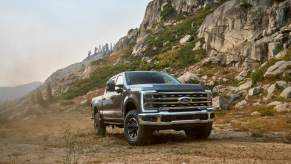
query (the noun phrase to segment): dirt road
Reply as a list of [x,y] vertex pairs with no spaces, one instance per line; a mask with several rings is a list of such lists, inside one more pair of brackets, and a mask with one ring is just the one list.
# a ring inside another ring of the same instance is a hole
[[1,125],[0,130],[0,163],[93,163],[171,163],[271,163],[291,163],[291,145],[271,139],[259,138],[252,137],[248,132],[236,132],[229,129],[216,128],[224,125],[216,125],[213,133],[209,139],[204,141],[191,141],[181,132],[168,131],[155,134],[153,144],[148,146],[140,147],[133,147],[128,145],[122,133],[122,129],[108,129],[108,135],[102,138],[95,136],[91,124],[88,112],[84,110],[79,111],[51,112],[43,116],[35,118],[31,118],[25,121],[19,121]]

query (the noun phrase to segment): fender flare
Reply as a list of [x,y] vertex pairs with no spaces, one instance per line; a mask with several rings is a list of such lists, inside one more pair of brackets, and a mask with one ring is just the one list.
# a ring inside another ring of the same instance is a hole
[[127,104],[130,103],[134,104],[137,109],[135,110],[139,110],[139,106],[137,102],[137,98],[132,95],[129,95],[125,97],[124,100],[122,108],[122,113],[123,117],[125,117],[126,109]]

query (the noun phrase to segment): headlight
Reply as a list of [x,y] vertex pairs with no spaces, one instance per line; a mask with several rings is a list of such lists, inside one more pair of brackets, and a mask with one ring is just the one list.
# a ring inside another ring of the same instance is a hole
[[204,91],[207,93],[207,101],[209,101],[208,104],[208,106],[212,106],[212,92],[209,90]]

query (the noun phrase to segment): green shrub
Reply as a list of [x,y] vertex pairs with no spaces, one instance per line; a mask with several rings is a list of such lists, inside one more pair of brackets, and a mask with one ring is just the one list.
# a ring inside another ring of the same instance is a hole
[[158,55],[154,58],[155,64],[155,69],[161,69],[169,67],[176,70],[178,69],[182,69],[188,66],[196,63],[200,61],[205,54],[206,52],[203,50],[192,51],[194,45],[193,43],[189,43],[189,44],[177,49],[167,51],[167,52]]
[[252,7],[252,4],[249,3],[248,0],[240,0],[240,7],[242,7],[244,9],[248,9]]
[[258,82],[263,80],[264,78],[265,69],[259,68],[255,69],[251,74],[251,78],[254,84]]
[[263,107],[261,108],[257,111],[261,113],[261,116],[274,116],[275,112],[276,111],[272,108],[270,107]]

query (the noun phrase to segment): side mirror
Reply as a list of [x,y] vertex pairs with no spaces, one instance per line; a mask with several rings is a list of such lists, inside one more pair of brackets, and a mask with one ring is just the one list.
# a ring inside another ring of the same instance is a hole
[[113,92],[114,90],[115,92],[115,84],[113,82],[109,82],[107,85],[107,91]]
[[123,91],[124,85],[123,84],[119,84],[115,86],[115,91],[118,93],[122,93]]

